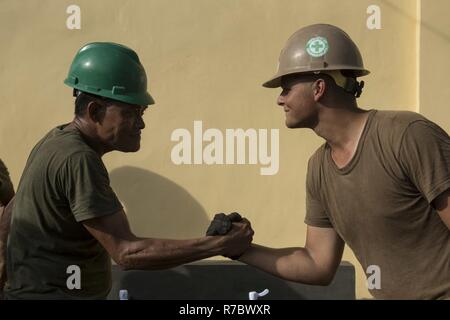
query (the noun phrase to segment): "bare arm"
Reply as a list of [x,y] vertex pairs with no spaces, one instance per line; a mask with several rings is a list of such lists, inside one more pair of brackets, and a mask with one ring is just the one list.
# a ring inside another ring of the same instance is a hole
[[288,280],[307,284],[320,285],[328,285],[332,280],[341,260],[344,247],[344,242],[332,228],[321,228],[308,226],[306,244],[304,248],[299,247],[295,248],[283,248],[277,249],[265,247],[257,245],[252,245],[239,260],[278,277]]
[[450,229],[450,189],[448,189],[448,190],[444,192],[434,200],[432,204],[433,206],[438,212],[441,218],[448,228]]
[[116,263],[126,269],[161,269],[170,268],[182,264],[206,258],[217,255],[239,255],[248,247],[252,239],[253,232],[248,224],[244,223],[236,223],[230,233],[225,236],[203,237],[195,239],[180,240],[145,238],[138,238],[132,233],[125,213],[122,210],[112,215],[83,221],[85,227],[103,246],[108,252]]

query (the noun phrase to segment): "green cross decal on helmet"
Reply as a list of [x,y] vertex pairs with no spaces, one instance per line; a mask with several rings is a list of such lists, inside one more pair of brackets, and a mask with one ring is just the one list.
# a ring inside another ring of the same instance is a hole
[[308,41],[306,47],[307,53],[311,56],[316,57],[320,57],[326,54],[328,50],[328,42],[325,38],[321,37],[314,37]]
[[300,29],[293,34],[288,40],[280,55],[277,73],[268,81],[263,84],[264,87],[273,88],[281,87],[281,80],[283,76],[292,74],[313,73],[317,74],[324,73],[329,75],[335,80],[336,84],[357,97],[361,94],[364,82],[358,82],[355,78],[368,75],[370,72],[364,68],[362,57],[357,46],[347,34],[339,28],[328,24],[315,24]]
[[107,42],[96,42],[87,44],[80,49],[75,56],[72,63],[67,77],[63,83],[77,90],[123,102],[136,105],[149,105],[154,104],[154,100],[147,91],[147,78],[145,70],[140,61],[138,56],[135,51],[125,46],[119,44]]

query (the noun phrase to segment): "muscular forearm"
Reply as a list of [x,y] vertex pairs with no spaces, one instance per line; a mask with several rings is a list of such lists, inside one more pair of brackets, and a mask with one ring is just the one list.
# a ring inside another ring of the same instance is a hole
[[176,266],[182,264],[218,255],[228,255],[232,256],[240,254],[246,249],[252,240],[253,232],[247,223],[243,222],[234,224],[232,229],[228,234],[221,236],[207,236],[195,239],[179,240],[147,238],[141,238],[137,237],[131,232],[128,221],[124,212],[120,209],[117,213],[83,221],[83,225],[100,243],[108,252],[117,264],[126,269],[164,269]]
[[222,237],[219,236],[215,237],[205,237],[196,239],[182,240],[156,239],[136,239],[132,241],[128,241],[123,245],[120,256],[117,263],[126,269],[148,269],[152,270],[169,268],[186,263],[222,254],[224,249],[221,247]]
[[326,270],[321,269],[314,260],[309,252],[307,248],[285,248],[279,249],[269,248],[254,244],[252,244],[250,248],[241,256],[239,260],[271,274],[286,280],[298,282],[306,284],[321,285],[328,285],[334,276],[334,272],[330,272]]

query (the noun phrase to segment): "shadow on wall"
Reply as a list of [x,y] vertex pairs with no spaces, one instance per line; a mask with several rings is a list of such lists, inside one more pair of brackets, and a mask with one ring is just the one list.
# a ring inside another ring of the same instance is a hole
[[209,224],[210,220],[202,206],[185,189],[166,178],[153,172],[143,169],[129,166],[125,166],[114,170],[110,172],[111,185],[125,208],[132,230],[137,236],[146,237],[169,238],[177,239],[192,238],[196,238],[204,235]]

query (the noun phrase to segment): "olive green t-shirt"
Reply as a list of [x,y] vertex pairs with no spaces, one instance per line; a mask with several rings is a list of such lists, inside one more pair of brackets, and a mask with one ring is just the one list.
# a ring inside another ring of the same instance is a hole
[[[96,239],[83,227],[82,221],[115,213],[123,207],[111,188],[108,173],[99,155],[87,145],[77,130],[63,130],[64,126],[60,126],[48,133],[32,150],[21,178],[15,199],[10,232],[7,249],[7,265],[8,281],[4,291],[8,299],[100,299],[106,297],[111,287],[111,264],[109,255]],[[77,288],[77,274],[79,278],[80,289]]]
[[[447,133],[435,124],[418,114],[411,112],[379,111],[371,110],[353,159],[344,168],[338,169],[331,157],[329,144],[323,144],[309,160],[307,179],[307,210],[305,223],[312,226],[327,228],[333,228],[353,251],[370,279],[369,283],[372,287],[371,294],[377,299],[435,299],[450,298],[450,232],[436,211],[430,204],[435,198],[450,188],[450,139]],[[376,269],[368,266],[378,266],[381,288],[377,289],[377,283],[371,275],[376,275]]]

